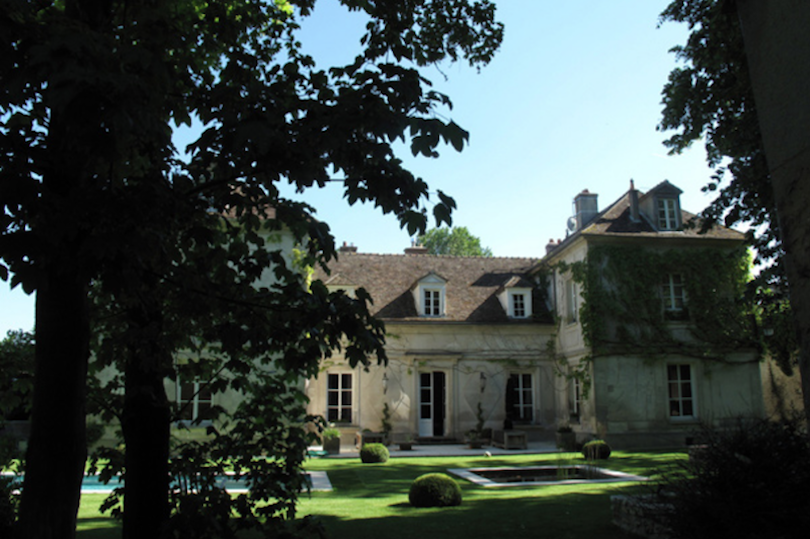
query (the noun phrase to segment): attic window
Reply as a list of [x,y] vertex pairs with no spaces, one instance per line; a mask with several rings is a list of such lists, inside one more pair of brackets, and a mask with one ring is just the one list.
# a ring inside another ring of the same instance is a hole
[[676,230],[679,228],[678,209],[678,202],[677,198],[666,197],[668,198],[658,198],[657,202],[658,210],[658,226],[659,230]]
[[431,272],[417,282],[412,291],[418,314],[425,317],[440,317],[445,315],[446,309],[446,305],[445,286],[446,280],[435,273]]
[[442,305],[442,294],[443,290],[439,288],[423,288],[422,292],[423,308],[423,316],[441,316],[443,312]]
[[508,290],[508,308],[507,313],[510,318],[519,318],[517,319],[529,318],[532,312],[532,306],[530,290],[522,289]]

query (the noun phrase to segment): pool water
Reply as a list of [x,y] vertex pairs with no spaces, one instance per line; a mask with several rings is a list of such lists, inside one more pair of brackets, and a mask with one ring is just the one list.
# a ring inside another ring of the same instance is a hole
[[533,486],[555,484],[599,483],[629,481],[645,481],[649,478],[592,466],[571,465],[573,466],[541,466],[533,467],[449,469],[451,473],[476,484],[485,487]]
[[[109,483],[105,484],[101,481],[99,475],[86,475],[83,479],[81,488],[81,492],[86,493],[111,493],[114,489],[124,486],[119,478],[113,478]],[[305,474],[310,490],[331,490],[331,485],[325,472],[310,472]],[[231,492],[245,492],[247,489],[244,478],[237,478],[225,475],[218,478],[217,485]],[[23,481],[23,476],[17,476],[14,481],[21,486]]]

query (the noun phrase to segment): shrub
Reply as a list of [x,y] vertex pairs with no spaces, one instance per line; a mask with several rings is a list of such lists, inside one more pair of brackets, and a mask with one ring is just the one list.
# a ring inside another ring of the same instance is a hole
[[0,537],[11,537],[12,532],[18,508],[18,495],[13,492],[19,487],[15,483],[17,478],[10,476],[0,476]]
[[421,476],[414,480],[409,491],[409,502],[415,507],[435,507],[456,506],[461,504],[462,500],[462,495],[461,490],[457,482],[446,474],[440,473],[429,473]]
[[601,460],[609,458],[611,451],[609,444],[603,440],[593,440],[584,444],[582,448],[582,455],[588,460]]
[[801,421],[773,422],[758,420],[738,423],[735,427],[721,431],[704,429],[699,438],[704,446],[698,459],[683,463],[677,470],[667,473],[654,487],[674,509],[664,523],[674,532],[674,536],[690,539],[704,539],[720,537],[784,539],[805,536],[810,525],[810,443]]
[[339,439],[341,436],[341,431],[335,428],[326,428],[322,433],[322,440],[333,439]]
[[360,451],[360,458],[363,463],[386,463],[390,455],[388,449],[382,443],[370,443],[363,446]]

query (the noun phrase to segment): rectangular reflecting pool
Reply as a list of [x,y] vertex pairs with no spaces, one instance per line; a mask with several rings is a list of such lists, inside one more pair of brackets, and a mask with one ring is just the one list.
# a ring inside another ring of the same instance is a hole
[[554,484],[561,485],[588,483],[599,483],[637,481],[646,481],[648,478],[593,466],[583,465],[563,466],[505,467],[454,469],[448,469],[450,473],[480,486],[489,488],[498,487],[533,486]]

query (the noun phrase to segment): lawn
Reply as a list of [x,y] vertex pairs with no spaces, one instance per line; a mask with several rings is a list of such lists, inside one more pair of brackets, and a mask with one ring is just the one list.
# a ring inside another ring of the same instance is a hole
[[[303,497],[299,505],[299,516],[314,515],[323,523],[329,537],[350,537],[354,539],[442,538],[507,537],[514,539],[541,535],[560,539],[594,537],[605,539],[627,539],[627,535],[611,525],[610,496],[639,488],[633,483],[615,483],[586,485],[521,487],[486,489],[459,479],[463,494],[462,506],[450,508],[414,508],[409,505],[407,496],[412,480],[423,473],[444,472],[449,468],[547,465],[585,462],[576,454],[567,454],[573,460],[566,460],[555,454],[494,457],[436,457],[391,459],[387,464],[361,464],[359,459],[315,459],[308,461],[307,469],[326,471],[334,488],[333,492],[315,492]],[[635,474],[649,476],[686,456],[683,452],[614,452],[609,460],[599,462],[600,466]],[[78,537],[82,539],[105,539],[121,536],[116,523],[96,511],[104,495],[89,494],[82,497]]]

